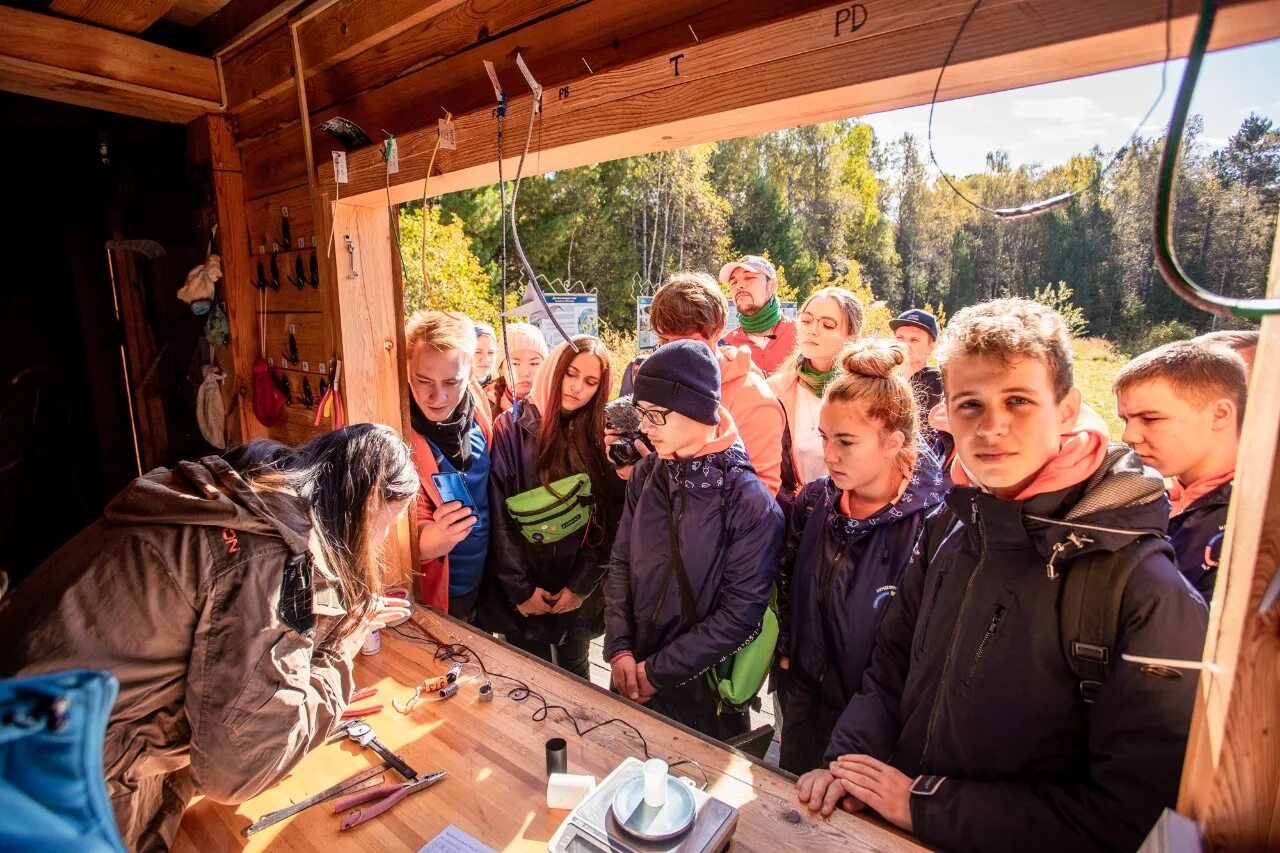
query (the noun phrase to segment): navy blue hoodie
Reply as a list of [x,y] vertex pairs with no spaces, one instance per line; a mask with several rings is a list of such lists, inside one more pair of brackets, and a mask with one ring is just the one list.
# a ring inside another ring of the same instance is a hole
[[943,478],[936,458],[922,452],[903,496],[866,519],[853,519],[840,512],[841,491],[825,476],[804,486],[792,509],[778,582],[780,627],[778,655],[789,659],[789,688],[786,695],[780,766],[791,772],[802,773],[820,766],[833,726],[860,685],[885,613],[917,548],[928,512],[943,501]]
[[[1152,554],[1133,568],[1122,601],[1115,658],[1099,696],[1088,706],[1062,649],[1059,621],[1061,578],[1076,557],[1094,551],[1114,551],[1144,534],[1163,535],[1170,507],[1160,478],[1124,445],[1112,445],[1099,471],[1083,484],[1022,502],[1006,501],[968,487],[955,487],[946,499],[960,520],[928,567],[914,563],[883,625],[861,692],[849,703],[833,734],[826,758],[860,752],[890,763],[908,776],[927,774],[947,777],[933,796],[911,794],[912,831],[924,842],[951,850],[1136,850],[1165,807],[1175,805],[1196,683],[1195,674],[1122,660],[1123,654],[1182,660],[1199,660],[1208,616],[1204,603],[1164,554]],[[1059,571],[1055,580],[1045,568],[1052,563]]]
[[1233,484],[1229,482],[1198,498],[1184,511],[1169,519],[1169,538],[1173,545],[1181,572],[1207,602],[1211,601],[1222,551],[1228,509]]
[[[621,651],[631,651],[637,662],[645,662],[648,680],[658,692],[690,682],[746,644],[759,631],[775,577],[784,524],[780,508],[756,476],[739,441],[726,449],[689,460],[661,459],[654,453],[635,465],[628,484],[625,505],[605,581],[605,660],[610,660]],[[685,614],[670,555],[669,518],[675,521],[677,542],[695,599],[696,615]]]

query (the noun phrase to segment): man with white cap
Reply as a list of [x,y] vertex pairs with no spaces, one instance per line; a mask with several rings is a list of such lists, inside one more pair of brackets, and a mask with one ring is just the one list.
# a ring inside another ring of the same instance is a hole
[[719,280],[728,285],[739,316],[739,326],[724,337],[724,341],[728,346],[749,346],[753,362],[767,374],[773,374],[796,347],[796,330],[794,322],[783,317],[777,293],[778,285],[776,269],[768,259],[758,255],[744,255],[738,260],[726,264],[720,269]]

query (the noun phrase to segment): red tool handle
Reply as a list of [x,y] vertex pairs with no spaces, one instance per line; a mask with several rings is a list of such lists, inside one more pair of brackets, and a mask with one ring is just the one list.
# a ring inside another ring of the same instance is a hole
[[408,785],[400,785],[395,792],[386,797],[376,804],[368,808],[355,811],[343,818],[340,824],[340,830],[346,830],[358,825],[389,810],[410,794]]
[[404,787],[402,783],[377,786],[359,791],[336,800],[334,804],[334,813],[340,813],[361,804],[389,796]]
[[376,705],[365,706],[357,708],[349,708],[343,712],[341,719],[346,720],[355,719],[381,712],[385,706],[381,704],[374,704]]
[[378,688],[373,686],[357,689],[352,695],[350,701],[354,702],[373,697],[378,692]]

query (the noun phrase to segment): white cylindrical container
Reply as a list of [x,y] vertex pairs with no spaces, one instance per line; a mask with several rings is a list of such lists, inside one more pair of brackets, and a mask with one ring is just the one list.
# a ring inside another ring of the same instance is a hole
[[361,654],[366,655],[372,655],[377,654],[380,650],[380,635],[379,631],[375,630],[369,633],[361,649]]
[[646,805],[651,808],[660,808],[665,805],[667,796],[667,785],[668,763],[661,759],[649,759],[643,764],[644,784],[644,800]]
[[549,778],[546,796],[547,807],[555,809],[572,809],[585,799],[594,789],[596,784],[595,776],[560,773],[553,773]]

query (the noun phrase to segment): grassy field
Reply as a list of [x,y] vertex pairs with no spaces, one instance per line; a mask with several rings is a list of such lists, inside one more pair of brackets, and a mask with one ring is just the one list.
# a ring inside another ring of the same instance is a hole
[[1076,385],[1080,388],[1084,402],[1093,408],[1110,425],[1112,441],[1119,441],[1123,431],[1123,424],[1116,415],[1115,397],[1111,390],[1112,380],[1121,367],[1129,360],[1128,356],[1117,352],[1112,344],[1101,338],[1086,338],[1076,340],[1074,344],[1074,374]]

